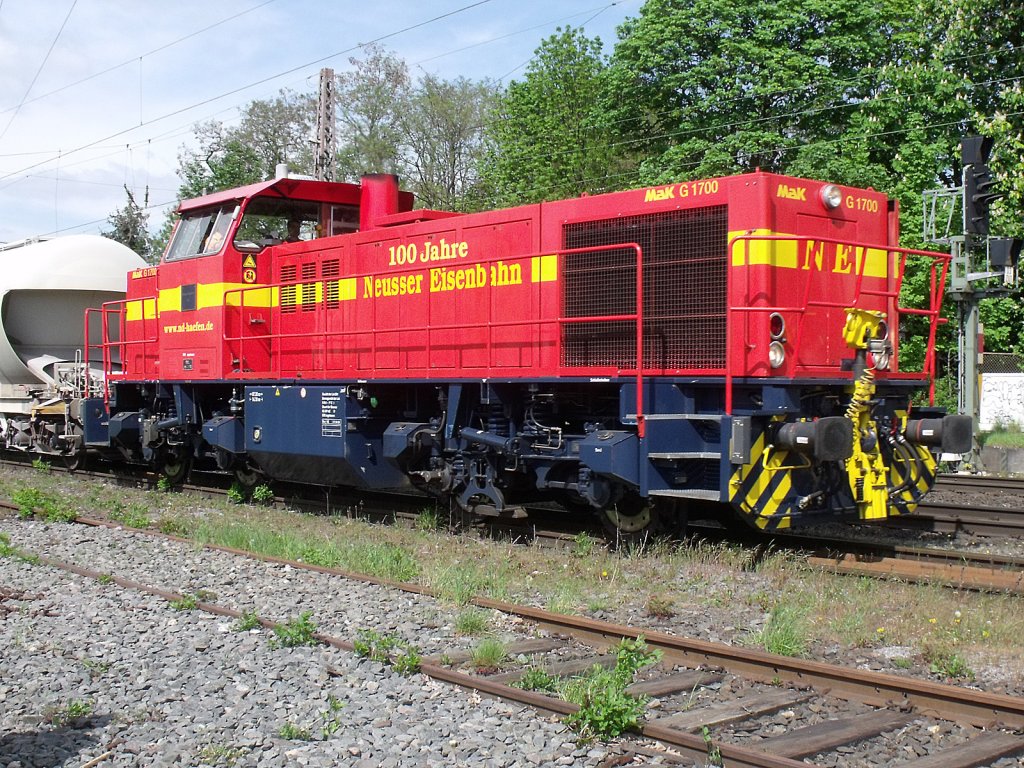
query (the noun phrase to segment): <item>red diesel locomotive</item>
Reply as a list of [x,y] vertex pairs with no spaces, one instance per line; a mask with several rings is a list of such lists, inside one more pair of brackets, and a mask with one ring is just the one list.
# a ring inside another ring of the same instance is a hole
[[[899,371],[899,322],[908,312],[926,316],[931,327],[926,360],[931,361],[948,255],[898,249],[897,205],[878,192],[758,172],[471,214],[418,209],[392,176],[366,176],[360,185],[284,177],[187,201],[161,265],[129,273],[126,300],[107,303],[92,316],[86,357],[102,350],[106,380],[80,407],[85,439],[74,443],[153,465],[177,481],[198,461],[234,472],[249,483],[258,477],[379,489],[420,489],[477,514],[519,517],[529,502],[548,501],[595,510],[618,535],[634,538],[656,528],[677,528],[695,509],[727,505],[741,518],[761,528],[784,528],[810,519],[874,520],[909,512],[933,484],[937,450],[968,451],[971,419],[910,405],[934,373]],[[907,309],[898,302],[905,266],[913,260],[931,271],[929,306]]]

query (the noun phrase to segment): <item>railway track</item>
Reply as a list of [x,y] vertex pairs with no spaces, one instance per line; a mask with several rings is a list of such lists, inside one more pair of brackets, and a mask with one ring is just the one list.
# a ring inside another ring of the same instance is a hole
[[940,496],[952,494],[984,494],[990,501],[989,505],[955,501],[937,501],[930,497],[921,503],[913,514],[887,521],[886,526],[941,533],[965,533],[969,535],[1024,538],[1024,478],[970,475],[939,475],[935,487]]
[[[932,583],[963,589],[1024,594],[1024,559],[961,550],[883,545],[873,542],[785,533],[772,535],[758,534],[744,539],[751,547],[776,546],[804,553],[810,566],[838,573],[885,578],[895,578],[914,583]],[[276,504],[318,514],[340,512],[378,522],[391,521],[413,526],[424,506],[422,497],[377,493],[356,493],[338,489],[326,490],[315,499],[304,486],[282,486],[283,493],[273,499]],[[601,530],[586,516],[577,516],[567,521],[565,514],[553,517],[541,508],[539,522],[517,520],[477,523],[476,530],[480,536],[501,537],[560,548],[573,548],[580,532],[600,538]],[[956,516],[947,532],[956,532],[962,519],[988,520],[991,528],[1000,517],[1024,526],[1024,514],[1001,508],[961,508],[950,512]],[[218,473],[200,473],[202,482],[182,486],[182,490],[214,496],[226,496],[232,480],[229,476]],[[919,518],[917,514],[893,521],[893,527],[914,527],[919,530],[935,531],[933,518]],[[718,528],[694,526],[690,534],[713,539],[732,540],[737,535]],[[119,482],[156,484],[158,475],[144,472],[114,474]],[[112,474],[100,471],[76,472],[81,477],[109,479]],[[5,462],[26,469],[26,461]]]
[[[882,742],[921,744],[936,732],[956,734],[945,747],[899,763],[904,768],[965,768],[990,764],[1003,757],[1024,754],[1024,738],[1012,732],[1024,729],[1024,699],[870,671],[774,655],[751,649],[685,638],[486,599],[475,599],[475,605],[515,617],[523,623],[519,638],[508,642],[505,663],[485,673],[473,667],[470,654],[457,651],[437,653],[422,660],[418,670],[433,679],[565,716],[574,714],[576,707],[558,696],[516,687],[528,670],[543,669],[548,675],[566,677],[591,667],[610,667],[616,658],[606,652],[626,639],[636,641],[642,637],[647,649],[659,652],[661,662],[629,686],[629,693],[655,698],[635,733],[652,741],[626,745],[619,766],[655,755],[676,760],[661,764],[741,766],[745,768],[792,768],[857,761],[858,749],[878,749]],[[39,562],[91,579],[175,601],[184,600],[185,592],[141,581],[132,574],[101,572],[56,558],[39,556]],[[276,558],[258,557],[264,562],[325,574],[334,579],[351,579],[428,596],[431,590]],[[240,611],[212,600],[197,600],[194,607],[207,613],[241,619]],[[317,632],[315,640],[348,651],[356,650],[356,638]],[[780,712],[798,724],[774,735],[767,724]],[[255,558],[251,553],[223,547],[206,548],[236,557]],[[146,536],[194,544],[147,530]],[[92,526],[100,530],[113,527],[97,521]],[[276,626],[272,619],[259,620],[264,627]]]
[[1024,506],[1017,508],[981,506],[966,506],[925,502],[919,505],[913,514],[890,520],[884,524],[889,527],[902,528],[940,533],[966,533],[971,535],[1020,538],[1024,536]]
[[978,475],[952,474],[938,475],[935,487],[936,490],[961,490],[965,489],[981,490],[1019,495],[1024,493],[1024,478],[1018,478]]

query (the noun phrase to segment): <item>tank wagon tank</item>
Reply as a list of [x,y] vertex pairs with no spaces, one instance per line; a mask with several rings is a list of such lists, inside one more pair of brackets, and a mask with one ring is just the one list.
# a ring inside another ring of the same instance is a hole
[[[549,501],[592,510],[621,538],[677,527],[709,503],[765,530],[821,519],[877,520],[911,511],[933,484],[937,449],[959,453],[970,448],[971,419],[911,404],[929,385],[934,371],[907,372],[899,368],[899,322],[912,313],[929,320],[931,361],[948,255],[899,249],[897,204],[875,191],[758,172],[472,214],[417,209],[391,176],[366,177],[360,185],[282,178],[185,202],[162,264],[129,273],[126,299],[102,305],[104,335],[92,342],[106,360],[107,392],[85,402],[85,442],[155,466],[177,481],[195,461],[233,471],[250,483],[260,476],[317,484],[426,491],[469,513],[520,517],[528,503]],[[901,307],[899,297],[905,268],[917,262],[933,282],[926,307]]]
[[75,235],[46,240],[28,240],[0,245],[0,447],[62,455],[75,462],[80,456],[83,441],[78,411],[83,391],[98,390],[103,365],[98,350],[94,360],[83,360],[83,318],[86,308],[125,297],[125,271],[145,264],[140,257],[125,246],[107,238],[89,235]]

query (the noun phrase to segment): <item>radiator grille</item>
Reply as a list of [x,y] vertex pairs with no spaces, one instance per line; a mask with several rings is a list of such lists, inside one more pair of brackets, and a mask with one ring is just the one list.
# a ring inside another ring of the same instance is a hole
[[317,309],[316,288],[317,266],[317,262],[308,262],[301,265],[301,277],[303,281],[301,288],[302,304],[302,312],[312,312]]
[[[727,261],[727,205],[565,225],[563,232],[564,248],[571,249],[636,242],[642,249],[644,268],[644,367],[668,369],[724,369]],[[563,308],[567,317],[631,314],[636,311],[636,257],[632,247],[605,251],[565,255]],[[615,366],[622,369],[636,369],[636,333],[633,321],[596,321],[563,325],[562,364],[568,367]]]
[[333,259],[322,262],[321,274],[324,279],[324,292],[325,302],[328,309],[334,309],[339,307],[340,303],[340,284],[337,278],[340,274],[340,263],[338,259]]
[[[296,311],[296,285],[282,285],[280,291],[280,310],[282,314],[290,314]],[[280,282],[285,283],[294,283],[297,278],[297,269],[296,265],[285,265],[281,267],[280,276]]]

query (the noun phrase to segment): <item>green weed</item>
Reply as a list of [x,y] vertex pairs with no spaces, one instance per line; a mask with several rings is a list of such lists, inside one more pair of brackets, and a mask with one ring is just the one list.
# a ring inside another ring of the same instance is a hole
[[766,626],[760,631],[749,636],[748,640],[751,644],[759,646],[770,653],[792,657],[801,657],[807,654],[809,645],[805,613],[791,604],[778,604],[771,613]]
[[236,504],[243,504],[246,500],[245,490],[241,483],[236,480],[227,491],[227,498],[229,502]]
[[375,630],[369,629],[358,629],[353,645],[355,652],[358,656],[382,663],[390,663],[390,652],[397,647],[399,639],[392,635],[382,635]]
[[542,668],[530,666],[524,671],[520,679],[512,683],[513,686],[524,690],[539,691],[556,693],[559,682],[559,678],[550,674]]
[[331,737],[340,727],[342,723],[340,713],[345,703],[332,695],[328,695],[328,709],[321,714],[323,725],[321,731],[321,735],[325,740]]
[[170,535],[182,537],[187,537],[191,535],[195,525],[189,520],[166,516],[162,516],[157,523],[157,527],[160,532],[166,535]]
[[572,547],[570,551],[571,556],[582,559],[587,559],[591,557],[597,544],[597,540],[585,532],[580,532],[575,535]]
[[432,506],[421,511],[417,517],[414,524],[415,529],[421,531],[435,531],[440,529],[441,525],[436,510]]
[[674,599],[669,596],[663,595],[655,594],[648,597],[645,608],[646,612],[649,617],[665,619],[670,618],[675,615],[674,606]]
[[92,712],[93,704],[89,701],[73,700],[64,706],[49,712],[46,716],[47,722],[59,727],[63,727],[77,720],[88,716]]
[[931,672],[949,679],[973,679],[975,675],[963,656],[954,651],[925,647],[924,654],[925,660],[929,662]]
[[485,638],[476,645],[472,652],[472,665],[480,672],[488,672],[497,670],[506,659],[507,653],[505,646],[501,641],[491,638]]
[[180,598],[170,601],[170,607],[175,610],[180,611],[187,611],[194,610],[198,607],[199,599],[198,594],[183,594]]
[[118,501],[114,501],[111,508],[108,512],[108,517],[115,522],[119,522],[128,527],[140,529],[149,527],[150,522],[147,510],[140,504],[132,504],[126,507]]
[[109,670],[111,665],[109,662],[97,661],[87,658],[82,660],[82,664],[89,674],[90,678],[94,679],[104,674]]
[[616,648],[616,666],[608,670],[596,665],[587,676],[566,680],[561,686],[560,694],[566,700],[579,705],[579,710],[567,718],[566,722],[585,737],[594,736],[606,740],[617,736],[627,730],[636,728],[646,706],[646,697],[635,697],[627,693],[626,689],[639,669],[657,663],[661,657],[660,651],[650,651],[641,637],[635,640],[624,638]]
[[391,665],[399,674],[406,675],[414,674],[419,671],[422,661],[419,651],[412,645],[404,642],[392,634],[383,634],[371,629],[359,629],[353,644],[354,651],[358,656],[382,663]]
[[402,648],[392,657],[392,665],[395,671],[404,676],[408,676],[419,672],[421,665],[422,659],[420,654],[416,648],[407,644],[403,644]]
[[720,749],[712,740],[710,729],[706,725],[702,727],[702,737],[707,751],[708,765],[719,767],[723,766],[723,762]]
[[262,484],[253,488],[251,495],[252,502],[259,505],[266,505],[274,501],[274,493],[270,486],[266,484]]
[[488,620],[486,612],[474,607],[469,607],[459,612],[456,618],[455,629],[457,634],[469,636],[480,635],[487,631],[488,627]]
[[233,629],[238,632],[245,632],[262,627],[259,615],[254,611],[244,611]]
[[32,467],[35,471],[46,474],[52,472],[52,465],[48,462],[41,458],[37,458],[32,460]]
[[236,747],[228,745],[208,745],[201,749],[199,755],[200,759],[205,763],[216,765],[232,766],[241,758],[246,755],[246,750],[240,747]]
[[0,532],[0,557],[8,557],[30,564],[35,565],[39,564],[40,560],[39,556],[33,554],[25,553],[12,545],[8,534]]
[[304,645],[315,645],[319,642],[314,636],[316,629],[316,625],[311,619],[311,611],[304,611],[297,617],[293,617],[283,624],[274,625],[273,630],[275,637],[272,641],[273,647],[294,647]]
[[307,741],[311,739],[311,735],[308,729],[300,727],[288,722],[279,729],[279,736],[283,739],[290,740]]

